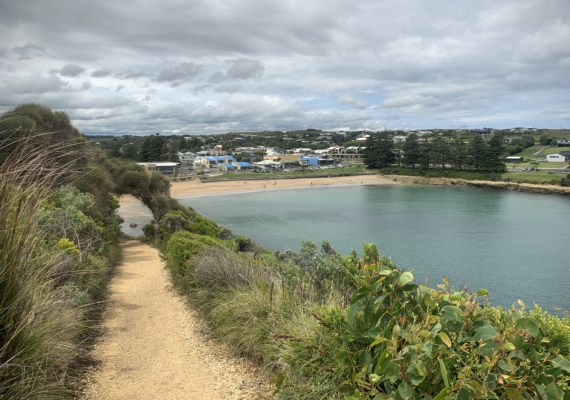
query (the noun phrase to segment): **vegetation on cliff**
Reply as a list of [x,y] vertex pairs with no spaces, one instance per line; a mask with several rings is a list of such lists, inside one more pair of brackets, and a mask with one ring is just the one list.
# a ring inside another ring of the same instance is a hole
[[198,309],[220,339],[230,344],[237,353],[251,357],[264,364],[276,387],[277,398],[316,399],[343,398],[353,399],[466,398],[521,398],[560,399],[570,397],[570,319],[548,315],[538,308],[528,309],[522,303],[509,310],[493,307],[487,300],[488,291],[482,289],[475,293],[454,289],[446,279],[436,289],[416,284],[412,271],[401,271],[387,258],[381,257],[374,244],[364,245],[363,255],[341,256],[325,241],[320,249],[312,242],[304,242],[299,252],[268,252],[244,237],[232,237],[221,229],[199,235],[191,226],[197,223],[195,217],[176,212],[166,214],[155,233],[175,284]]

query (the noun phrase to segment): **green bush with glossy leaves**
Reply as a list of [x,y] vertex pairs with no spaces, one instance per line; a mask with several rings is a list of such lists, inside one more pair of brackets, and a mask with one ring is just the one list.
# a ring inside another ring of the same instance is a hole
[[[483,289],[475,293],[454,290],[445,279],[437,290],[414,283],[413,271],[399,271],[388,259],[369,255],[357,260],[353,270],[358,289],[354,292],[344,320],[333,319],[324,311],[319,318],[330,333],[321,337],[317,350],[330,352],[331,342],[338,346],[336,354],[330,360],[323,356],[316,367],[329,369],[350,394],[348,399],[384,399],[504,398],[519,399],[527,398],[562,399],[570,396],[570,363],[564,356],[563,345],[551,346],[552,332],[556,330],[563,332],[562,325],[554,327],[560,319],[544,317],[523,308],[507,310],[491,307],[486,300],[488,292]],[[561,336],[556,343],[565,343]]]

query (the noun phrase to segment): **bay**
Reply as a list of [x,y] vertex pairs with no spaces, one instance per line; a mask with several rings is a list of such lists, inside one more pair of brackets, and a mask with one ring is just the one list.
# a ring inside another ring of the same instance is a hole
[[383,255],[390,256],[399,268],[414,269],[416,281],[436,286],[446,275],[457,289],[464,284],[471,290],[489,289],[492,304],[509,307],[521,298],[529,307],[535,302],[551,313],[559,314],[554,307],[570,310],[570,255],[568,242],[570,237],[570,199],[563,197],[464,187],[406,185],[332,187],[195,197],[180,201],[235,233],[248,236],[265,248],[272,250],[299,249],[301,242],[308,239],[319,243],[326,239],[343,255],[354,249],[361,254],[362,243],[374,242]]

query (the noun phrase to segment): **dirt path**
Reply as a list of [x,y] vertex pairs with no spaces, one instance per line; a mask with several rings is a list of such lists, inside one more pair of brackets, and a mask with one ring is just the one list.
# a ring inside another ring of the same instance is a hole
[[119,399],[161,399],[248,399],[256,397],[255,391],[259,389],[259,384],[253,377],[258,373],[246,360],[229,357],[223,347],[208,339],[195,315],[170,288],[170,283],[156,249],[135,240],[123,243],[124,260],[111,284],[110,291],[110,305],[104,321],[105,333],[94,351],[94,357],[101,361],[101,367],[89,374],[85,398],[90,400]]

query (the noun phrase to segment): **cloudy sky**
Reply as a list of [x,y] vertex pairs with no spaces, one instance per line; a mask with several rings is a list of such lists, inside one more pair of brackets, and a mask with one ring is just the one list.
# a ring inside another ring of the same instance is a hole
[[0,112],[25,102],[37,102],[68,113],[77,127],[86,134],[193,134],[316,128],[332,130],[345,129],[492,127],[534,126],[551,128],[570,127],[570,0],[490,0],[468,1],[446,0],[296,0],[278,1],[256,0],[73,0],[0,0]]

